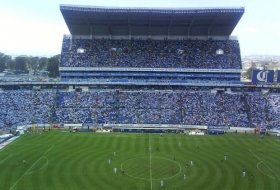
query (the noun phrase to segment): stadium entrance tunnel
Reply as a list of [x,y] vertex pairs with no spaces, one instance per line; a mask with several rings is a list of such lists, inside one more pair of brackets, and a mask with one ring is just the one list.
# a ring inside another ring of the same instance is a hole
[[135,158],[132,158],[125,161],[121,164],[121,168],[124,172],[124,174],[137,179],[150,180],[158,180],[171,178],[176,176],[180,173],[182,169],[180,165],[175,161],[164,158],[158,157],[139,157]]

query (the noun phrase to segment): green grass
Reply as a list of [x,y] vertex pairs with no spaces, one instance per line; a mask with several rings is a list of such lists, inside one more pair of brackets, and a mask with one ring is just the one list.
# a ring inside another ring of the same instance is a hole
[[[197,190],[225,190],[230,189],[235,190],[280,189],[280,142],[275,136],[267,137],[260,139],[258,135],[251,134],[247,136],[240,134],[194,136],[171,134],[164,134],[162,138],[157,134],[125,134],[77,133],[67,133],[54,130],[48,133],[39,134],[23,135],[0,151],[0,190],[14,190],[18,189],[29,190],[93,190],[97,189],[116,190],[160,190],[160,180],[164,180],[164,189],[172,190],[176,188],[180,190],[190,189]],[[246,170],[247,176],[243,178],[242,173],[243,166]],[[228,161],[221,161],[225,154]],[[251,173],[254,177],[253,181],[249,180]],[[183,180],[183,173],[187,176],[187,180]],[[194,161],[194,166],[190,165],[190,160]],[[112,155],[112,162],[109,166],[109,160]],[[115,166],[118,170],[115,175],[114,171]],[[122,168],[125,172],[124,176],[121,172]],[[151,144],[152,151],[148,151]],[[22,164],[25,159],[27,164]],[[180,141],[181,147],[177,146]],[[114,150],[117,155],[113,156]],[[185,167],[187,161],[189,166]]]

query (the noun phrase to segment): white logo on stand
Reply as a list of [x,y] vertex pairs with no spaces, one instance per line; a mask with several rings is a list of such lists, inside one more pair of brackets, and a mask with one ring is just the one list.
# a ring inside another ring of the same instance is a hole
[[262,71],[258,72],[257,76],[257,80],[263,82],[267,82],[267,78],[269,71],[265,70],[267,71]]

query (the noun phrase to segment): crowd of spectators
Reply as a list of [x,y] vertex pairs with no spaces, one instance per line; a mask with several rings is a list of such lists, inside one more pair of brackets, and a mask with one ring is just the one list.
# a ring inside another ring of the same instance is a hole
[[59,92],[58,94],[53,120],[54,123],[116,123],[116,108],[117,100],[116,91],[93,91],[83,92],[85,91],[78,92],[74,91],[72,92]]
[[[60,67],[113,67],[158,68],[187,68],[210,69],[241,69],[241,64],[240,49],[238,41],[234,40],[149,40],[151,39],[143,40],[139,39],[125,40],[93,39],[94,40],[84,39],[73,39],[72,42],[68,39],[64,39],[62,45],[61,60]],[[83,50],[82,53],[78,50]]]
[[275,128],[280,129],[280,100],[280,96],[274,94],[267,96],[267,100],[270,104],[270,108],[268,109],[268,113],[266,117],[267,118],[266,120],[270,122],[269,125],[271,128]]
[[248,103],[249,111],[250,116],[253,127],[272,128],[279,128],[280,120],[280,115],[279,117],[280,111],[280,96],[275,94],[272,94],[268,93],[264,94],[261,92],[256,92],[252,93],[248,93],[246,94],[246,98]]
[[6,128],[15,128],[19,126],[30,124],[36,124],[51,123],[51,116],[52,108],[54,105],[56,93],[55,91],[42,91],[38,92],[28,91],[5,91],[0,93],[0,125]]
[[250,127],[249,126],[249,124],[247,115],[245,110],[246,110],[245,102],[242,99],[242,95],[231,94],[225,93],[219,93],[213,94],[213,93],[208,96],[209,97],[208,101],[210,105],[210,109],[208,113],[207,112],[206,123],[209,125],[230,126]]
[[257,92],[237,93],[211,92],[210,90],[198,91],[187,90],[167,91],[138,90],[130,91],[108,90],[104,91],[84,91],[78,92],[74,91],[68,92],[62,91],[58,92],[54,91],[4,91],[0,93],[0,123],[1,127],[10,128],[23,125],[32,124],[57,123],[105,123],[112,124],[116,123],[123,124],[170,124],[223,126],[227,126],[277,128],[280,123],[280,95],[276,94]]
[[[70,92],[60,93],[58,97],[67,95],[65,93],[69,93],[69,97],[60,99],[67,100],[75,101],[74,107],[71,103],[66,104],[62,103],[56,105],[59,107],[62,105],[70,105],[71,108],[78,107],[83,108],[78,111],[76,108],[76,120],[73,122],[85,123],[89,122],[98,123],[109,123],[132,124],[140,123],[155,124],[176,124],[199,125],[235,126],[249,127],[248,117],[244,100],[243,94],[219,93],[212,93],[209,91],[165,91],[161,92],[157,91],[111,91],[107,92]],[[67,122],[68,118],[58,112],[62,108],[57,108],[57,113],[55,114],[59,119],[54,121],[61,122]],[[63,109],[70,109],[67,107]],[[80,106],[82,104],[85,106]]]

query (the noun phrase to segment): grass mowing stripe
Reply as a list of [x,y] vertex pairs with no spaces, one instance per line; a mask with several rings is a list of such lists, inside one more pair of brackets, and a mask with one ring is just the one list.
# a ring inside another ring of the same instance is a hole
[[150,180],[151,190],[152,190],[152,185],[153,187],[152,182],[152,158],[151,153],[152,155],[151,141],[151,135],[149,132],[149,152],[150,166],[149,165],[150,169]]
[[19,180],[14,183],[14,184],[9,190],[13,189],[14,186],[28,173],[30,169],[32,169],[39,160],[44,156],[52,149],[54,145],[50,148],[38,159],[37,160],[34,164],[30,167],[29,168],[19,179]]
[[[217,159],[216,156],[214,158],[213,156],[205,157],[203,153],[205,151],[209,151],[210,156],[212,151],[213,153],[213,148],[218,150],[219,151],[222,149],[216,146],[214,147],[207,147],[203,146],[198,149],[196,147],[197,143],[198,144],[197,140],[194,140],[194,144],[192,148],[194,158],[194,162],[196,169],[197,167],[199,172],[200,171],[195,178],[198,179],[195,184],[197,189],[202,189],[201,184],[207,180],[211,180],[211,184],[206,188],[209,189],[217,189],[217,185],[221,182],[221,172],[220,159]],[[200,167],[204,168],[204,171],[199,169]],[[200,178],[201,174],[203,177]],[[212,173],[212,175],[208,174]],[[201,165],[204,164],[205,166]],[[215,171],[214,173],[212,172]]]
[[[235,183],[233,188],[238,189],[250,189],[248,186],[248,181],[247,179],[250,166],[250,163],[252,162],[247,162],[247,159],[249,158],[245,158],[243,155],[245,154],[246,156],[247,152],[243,149],[248,147],[248,142],[250,142],[251,141],[247,141],[246,136],[242,137],[246,140],[240,141],[240,139],[241,135],[236,135],[237,139],[231,141],[232,145],[231,148],[232,146],[231,152],[233,152],[232,157],[230,160],[234,161],[236,163],[236,167],[234,168],[233,168],[235,172],[235,179],[240,183]],[[242,174],[243,168],[245,169],[247,173],[247,177],[243,177]],[[250,161],[250,156],[249,159]]]
[[[226,159],[224,166],[227,173],[227,177],[228,176],[225,182],[227,182],[224,185],[224,189],[234,189],[235,179],[236,174],[235,169],[236,169],[241,166],[237,163],[236,159],[234,159],[233,155],[233,151],[227,149],[224,155],[228,156],[227,157],[227,161]],[[227,147],[231,147],[231,141],[227,141],[225,138],[223,141],[223,144]]]

